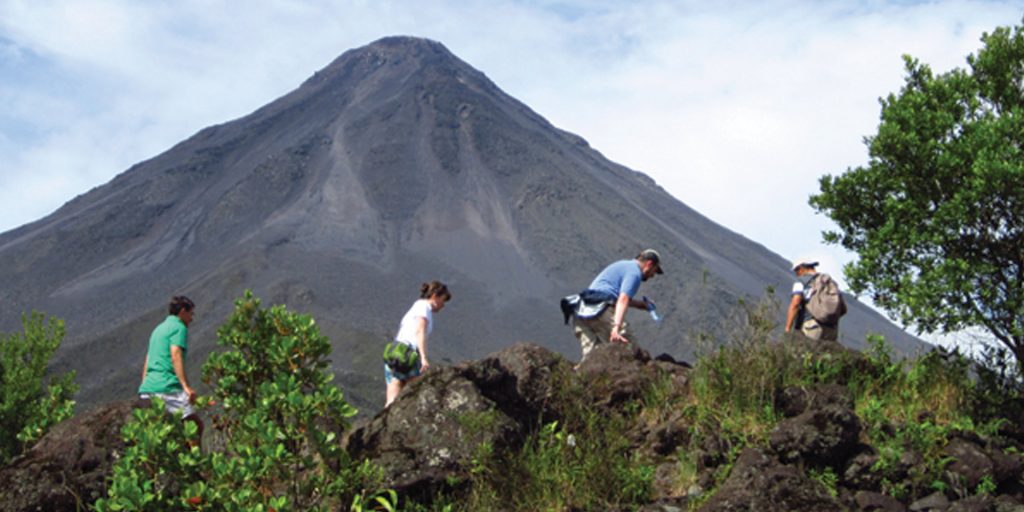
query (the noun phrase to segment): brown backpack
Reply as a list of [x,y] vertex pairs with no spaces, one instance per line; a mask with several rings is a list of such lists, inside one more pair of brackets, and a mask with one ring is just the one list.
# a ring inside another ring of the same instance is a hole
[[847,307],[837,284],[828,274],[820,273],[814,276],[808,284],[813,290],[811,297],[806,301],[805,309],[819,324],[830,325],[835,325],[847,311]]

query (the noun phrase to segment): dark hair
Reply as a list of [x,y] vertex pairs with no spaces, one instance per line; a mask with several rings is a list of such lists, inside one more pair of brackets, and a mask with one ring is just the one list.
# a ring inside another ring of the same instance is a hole
[[184,296],[174,296],[171,300],[168,308],[170,315],[178,315],[182,309],[189,311],[194,310],[195,304],[190,299]]
[[436,295],[443,297],[446,302],[450,301],[452,296],[445,284],[439,281],[435,280],[428,283],[421,284],[420,289],[420,298],[426,299]]

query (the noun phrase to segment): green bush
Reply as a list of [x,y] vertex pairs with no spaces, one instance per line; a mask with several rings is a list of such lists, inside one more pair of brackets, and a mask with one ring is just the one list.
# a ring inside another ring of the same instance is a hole
[[42,313],[34,312],[22,318],[24,332],[7,335],[0,339],[0,467],[41,437],[54,425],[72,416],[75,401],[71,399],[78,388],[73,381],[75,373],[71,372],[45,381],[46,369],[53,354],[59,346],[65,334],[64,321],[52,318],[47,321]]
[[98,502],[97,510],[176,510],[180,509],[241,511],[334,510],[344,507],[363,509],[366,505],[391,503],[389,496],[379,493],[380,472],[372,464],[353,462],[339,445],[339,437],[356,411],[343,398],[340,390],[332,384],[328,358],[331,347],[310,316],[289,313],[283,305],[262,309],[259,300],[247,291],[226,323],[218,331],[218,343],[229,350],[211,355],[203,368],[204,379],[212,388],[221,411],[212,417],[217,449],[205,454],[186,443],[196,427],[189,422],[170,421],[157,405],[136,413],[135,420],[125,427],[124,436],[130,447],[115,468],[108,499]]

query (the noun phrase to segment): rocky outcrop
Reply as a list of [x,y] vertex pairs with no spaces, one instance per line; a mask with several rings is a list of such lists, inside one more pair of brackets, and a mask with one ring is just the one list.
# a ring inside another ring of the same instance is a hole
[[[784,417],[761,445],[743,447],[734,439],[704,431],[699,440],[693,439],[691,418],[683,409],[665,408],[658,413],[629,415],[625,412],[653,402],[686,403],[692,370],[668,357],[651,358],[647,352],[630,345],[602,345],[576,366],[550,350],[531,344],[518,344],[479,360],[433,370],[404,390],[390,407],[356,425],[342,441],[353,459],[370,459],[383,469],[387,485],[408,499],[427,503],[439,492],[468,490],[475,465],[482,457],[514,451],[543,425],[570,417],[568,407],[588,407],[590,412],[633,418],[623,434],[630,451],[652,468],[652,493],[640,511],[682,511],[701,501],[701,511],[782,510],[796,512],[843,510],[899,512],[909,510],[1024,511],[1021,446],[1008,437],[986,438],[966,431],[951,435],[942,455],[948,460],[941,478],[948,486],[940,491],[913,483],[913,474],[921,475],[923,456],[909,449],[896,461],[889,459],[884,479],[877,466],[883,456],[867,442],[852,397],[845,386],[833,384],[783,389],[775,395],[775,407]],[[85,507],[104,494],[112,463],[124,449],[119,433],[134,404],[124,401],[98,408],[60,425],[0,473],[0,502],[4,511],[73,510]],[[683,459],[692,466],[682,486]],[[886,493],[895,487],[905,490],[898,498]]]
[[796,466],[783,464],[777,458],[757,449],[749,448],[743,451],[735,463],[729,477],[722,485],[718,491],[700,510],[704,512],[719,512],[747,510],[782,511],[820,511],[839,510],[843,508],[837,500],[828,494],[824,487],[810,478]]
[[476,452],[482,446],[501,451],[515,445],[523,439],[526,429],[535,426],[545,412],[543,404],[551,394],[554,378],[572,371],[571,365],[555,353],[535,345],[519,344],[485,359],[435,371],[409,386],[393,404],[347,438],[347,449],[355,458],[369,458],[383,467],[388,484],[404,495],[414,498],[425,498],[465,476]]
[[124,448],[121,431],[136,404],[132,401],[123,401],[97,407],[56,426],[34,446],[0,471],[0,509],[11,512],[83,510],[97,499],[106,495],[107,481],[114,463]]

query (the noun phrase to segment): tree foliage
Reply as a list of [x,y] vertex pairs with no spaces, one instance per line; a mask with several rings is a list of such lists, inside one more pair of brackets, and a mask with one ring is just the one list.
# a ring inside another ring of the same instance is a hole
[[906,324],[924,332],[953,331],[972,326],[981,327],[1013,352],[1019,362],[1024,360],[1024,27],[1001,27],[982,36],[983,48],[966,58],[970,69],[957,68],[936,76],[927,65],[905,55],[906,81],[900,92],[881,99],[881,119],[877,134],[865,138],[870,157],[867,165],[847,170],[843,175],[821,177],[821,193],[811,197],[810,204],[833,219],[840,229],[825,233],[825,240],[856,252],[859,258],[844,269],[852,290],[869,293],[875,303]]
[[260,307],[260,301],[247,291],[228,320],[218,330],[218,343],[228,350],[210,355],[203,369],[204,381],[210,385],[222,411],[212,417],[214,431],[208,443],[216,446],[205,453],[185,441],[196,433],[193,423],[170,420],[160,406],[135,411],[135,419],[123,431],[129,447],[115,469],[108,499],[97,502],[97,510],[178,510],[182,509],[243,511],[334,510],[352,503],[373,502],[377,496],[365,494],[364,489],[376,489],[380,476],[376,468],[352,461],[340,446],[340,435],[356,411],[344,399],[329,370],[330,345],[311,317],[288,312],[284,306]]
[[45,382],[46,369],[53,354],[63,340],[65,328],[62,320],[51,318],[47,321],[42,313],[34,312],[29,315],[22,315],[23,333],[15,333],[0,339],[0,467],[42,436],[49,428],[72,415],[74,406],[73,396],[78,386],[73,383],[74,373],[70,372]]

